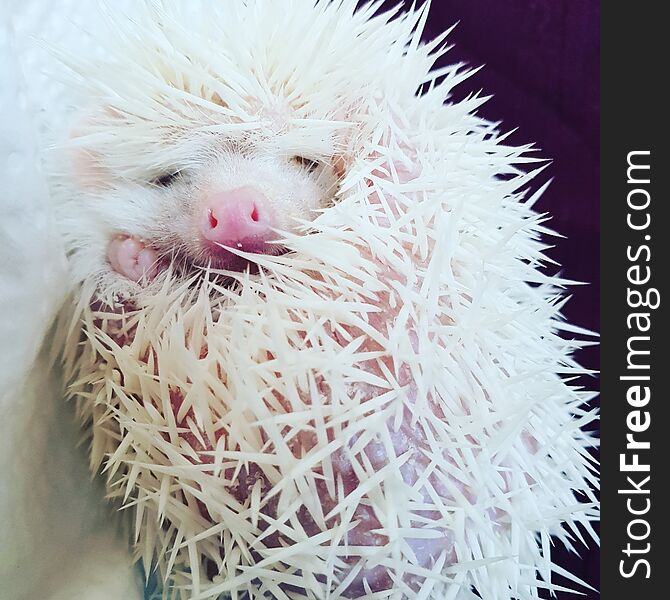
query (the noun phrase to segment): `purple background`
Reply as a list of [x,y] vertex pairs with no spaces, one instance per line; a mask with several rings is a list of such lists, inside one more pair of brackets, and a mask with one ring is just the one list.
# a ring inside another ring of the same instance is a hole
[[[562,273],[567,278],[590,283],[570,290],[573,296],[563,312],[571,322],[594,331],[599,330],[599,56],[599,0],[434,0],[425,38],[432,38],[453,24],[460,22],[449,38],[455,46],[443,59],[444,63],[466,62],[473,66],[485,65],[481,71],[462,85],[464,94],[481,89],[494,96],[478,113],[493,121],[502,121],[501,128],[506,131],[519,127],[510,140],[518,145],[535,142],[541,156],[555,161],[541,177],[553,177],[554,181],[536,207],[541,212],[548,212],[554,217],[548,225],[568,238],[553,241],[558,245],[548,254],[563,265]],[[559,564],[599,589],[599,551],[594,548],[580,550],[582,557],[571,555],[557,545],[554,555]],[[598,348],[581,350],[578,357],[584,366],[594,370],[599,368]],[[583,382],[590,389],[597,389],[598,380],[591,378]],[[575,598],[569,594],[558,594],[558,598]],[[586,598],[597,598],[598,594],[590,592]]]

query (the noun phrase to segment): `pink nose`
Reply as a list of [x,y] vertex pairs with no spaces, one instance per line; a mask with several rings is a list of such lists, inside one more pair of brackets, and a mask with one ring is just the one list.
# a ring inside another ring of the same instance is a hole
[[275,237],[272,228],[274,224],[274,219],[266,198],[261,192],[252,187],[244,187],[217,194],[209,198],[205,204],[203,212],[200,218],[200,231],[205,240],[225,246],[238,248],[242,250],[254,252],[262,251],[265,242]]

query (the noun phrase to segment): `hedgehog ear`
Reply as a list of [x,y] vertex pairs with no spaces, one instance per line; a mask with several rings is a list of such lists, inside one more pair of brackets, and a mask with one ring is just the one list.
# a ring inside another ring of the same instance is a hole
[[111,187],[111,172],[103,166],[98,153],[93,150],[86,148],[77,146],[72,149],[70,160],[70,164],[75,178],[82,188],[89,190],[101,190]]
[[102,190],[112,187],[112,172],[104,165],[101,152],[85,139],[101,126],[108,124],[113,120],[119,119],[120,115],[112,109],[107,108],[93,113],[89,113],[75,124],[70,131],[69,164],[75,179],[85,190]]

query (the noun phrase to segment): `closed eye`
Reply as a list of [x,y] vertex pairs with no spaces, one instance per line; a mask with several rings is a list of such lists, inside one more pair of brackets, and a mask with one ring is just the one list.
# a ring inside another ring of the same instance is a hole
[[310,173],[315,171],[320,167],[320,162],[316,160],[310,159],[303,156],[296,155],[292,157],[292,161],[302,167],[308,170]]
[[158,187],[164,187],[166,188],[172,186],[182,175],[182,171],[176,171],[174,172],[167,172],[160,175],[151,181],[151,184]]

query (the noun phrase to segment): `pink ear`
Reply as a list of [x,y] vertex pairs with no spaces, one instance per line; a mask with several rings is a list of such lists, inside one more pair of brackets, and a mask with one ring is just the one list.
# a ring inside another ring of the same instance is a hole
[[[90,146],[75,143],[71,146],[70,155],[70,163],[74,177],[84,189],[99,190],[111,187],[112,173],[104,166],[100,153]],[[108,108],[94,115],[90,114],[73,127],[70,133],[70,139],[75,141],[86,136],[90,126],[99,125],[103,122],[107,123],[112,119],[117,119],[119,114]]]
[[101,165],[98,154],[90,150],[82,148],[75,148],[72,153],[71,162],[73,173],[76,179],[82,188],[94,190],[106,189],[110,187],[111,177],[111,173]]

